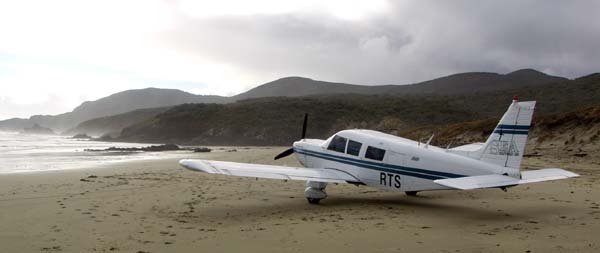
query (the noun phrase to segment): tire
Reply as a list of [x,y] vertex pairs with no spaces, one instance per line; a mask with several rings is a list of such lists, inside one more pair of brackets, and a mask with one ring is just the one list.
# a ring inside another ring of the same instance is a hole
[[319,203],[321,199],[309,198],[307,198],[307,199],[310,205],[311,204],[319,204]]
[[407,195],[410,196],[416,196],[418,192],[416,191],[408,191],[404,193]]

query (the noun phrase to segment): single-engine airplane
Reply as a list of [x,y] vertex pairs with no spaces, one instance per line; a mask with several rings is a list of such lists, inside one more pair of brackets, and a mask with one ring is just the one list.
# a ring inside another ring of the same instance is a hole
[[506,192],[506,188],[528,183],[570,178],[580,176],[575,173],[557,168],[521,171],[520,167],[535,106],[535,101],[519,102],[516,95],[508,109],[485,143],[475,143],[453,148],[441,148],[430,145],[431,137],[427,144],[371,130],[356,129],[340,131],[326,140],[314,139],[306,139],[307,114],[304,118],[301,140],[294,142],[293,147],[276,156],[275,160],[294,154],[304,168],[204,160],[184,159],[179,162],[182,167],[195,171],[236,176],[261,178],[306,181],[305,196],[310,204],[317,204],[328,196],[325,189],[328,183],[345,183],[368,186],[390,191],[404,192],[408,195],[415,195],[421,191],[456,189],[465,190],[485,188],[500,188]]

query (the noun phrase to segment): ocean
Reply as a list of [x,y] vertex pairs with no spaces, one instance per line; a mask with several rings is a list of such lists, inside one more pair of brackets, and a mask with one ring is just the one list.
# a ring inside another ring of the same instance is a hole
[[67,136],[39,135],[35,135],[5,132],[0,132],[0,174],[5,173],[17,173],[73,169],[90,167],[117,162],[148,159],[155,159],[164,158],[170,156],[183,156],[183,154],[178,154],[171,152],[87,152],[83,149],[105,149],[111,147],[142,147],[154,144],[127,143],[105,142],[73,139]]

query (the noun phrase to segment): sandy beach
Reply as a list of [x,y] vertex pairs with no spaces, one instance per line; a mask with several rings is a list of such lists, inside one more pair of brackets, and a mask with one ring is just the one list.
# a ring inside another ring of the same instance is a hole
[[[303,197],[304,182],[295,181],[261,180],[197,173],[180,168],[176,158],[118,163],[85,169],[0,175],[0,240],[2,252],[332,252],[409,252],[418,251],[443,252],[600,252],[600,184],[600,165],[589,158],[556,159],[544,157],[532,157],[525,160],[524,167],[561,167],[582,174],[579,178],[519,186],[505,192],[495,189],[468,191],[444,191],[424,192],[415,197],[349,185],[330,185],[327,189],[330,196],[319,205],[309,205]],[[273,164],[272,157],[284,148],[250,148],[236,152],[190,153],[189,158],[210,159]],[[280,160],[276,164],[297,165],[293,157]]]

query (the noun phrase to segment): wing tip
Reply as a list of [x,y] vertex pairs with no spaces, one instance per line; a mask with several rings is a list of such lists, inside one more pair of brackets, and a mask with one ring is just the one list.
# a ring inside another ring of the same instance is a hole
[[537,171],[551,171],[560,174],[566,178],[580,177],[581,175],[577,173],[575,173],[571,171],[560,168],[544,168],[546,169],[541,169]]
[[183,159],[179,161],[179,165],[184,168],[190,170],[195,171],[199,171],[209,173],[213,173],[212,166],[210,166],[210,164],[203,160],[187,159]]
[[565,171],[568,173],[565,173],[568,178],[579,177],[582,175],[569,171]]

